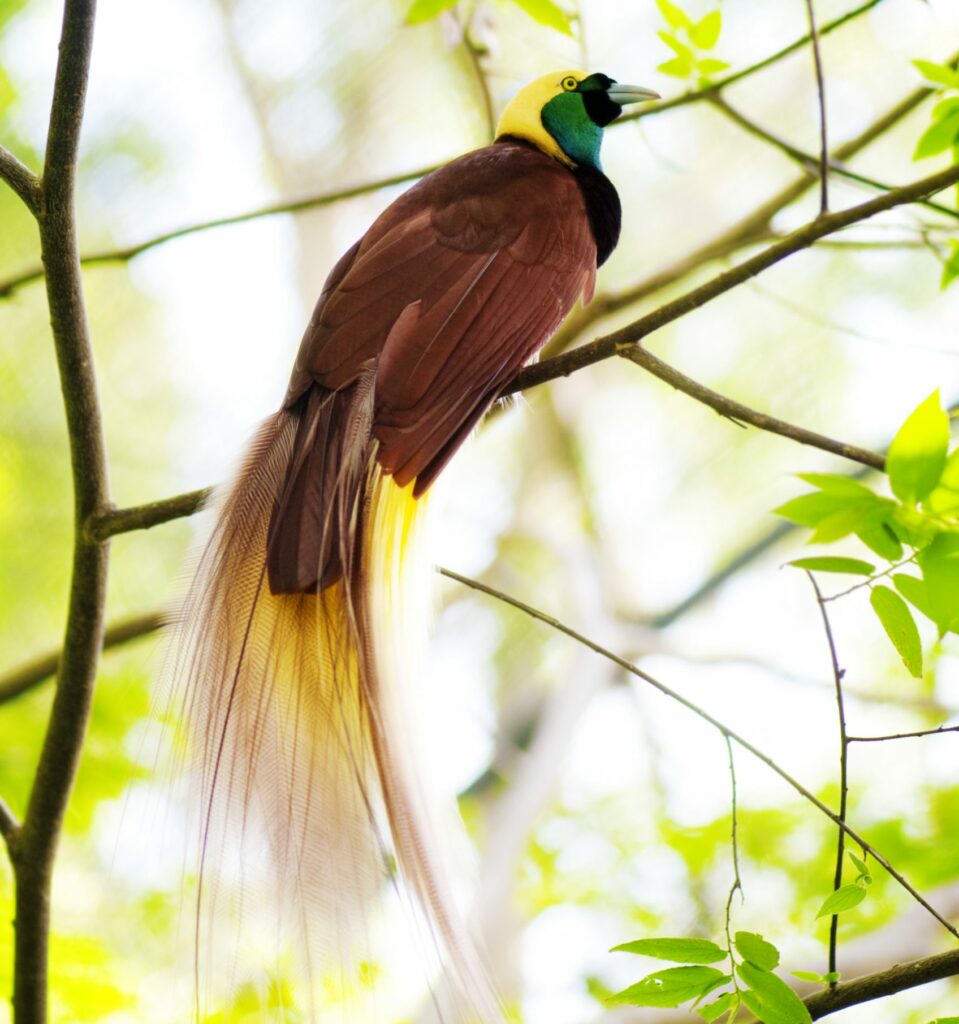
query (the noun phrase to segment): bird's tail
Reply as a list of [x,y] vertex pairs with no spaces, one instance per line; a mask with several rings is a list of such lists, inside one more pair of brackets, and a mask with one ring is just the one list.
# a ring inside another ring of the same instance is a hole
[[[211,930],[226,897],[213,868],[245,851],[239,870],[247,884],[274,881],[276,903],[295,915],[312,978],[348,974],[366,957],[379,896],[392,884],[410,893],[446,973],[442,989],[458,993],[442,1019],[490,1024],[502,1019],[477,953],[454,904],[435,843],[431,809],[419,779],[405,694],[417,667],[408,654],[425,623],[429,568],[422,543],[423,502],[378,469],[363,412],[368,397],[360,392],[308,400],[271,418],[260,429],[233,483],[220,500],[217,523],[175,624],[173,676],[202,803],[197,910],[197,957],[215,942]],[[312,559],[313,585],[301,569],[287,563]],[[285,578],[304,590],[282,593]],[[344,401],[346,408],[329,410],[332,401]],[[201,973],[221,973],[211,962]]]

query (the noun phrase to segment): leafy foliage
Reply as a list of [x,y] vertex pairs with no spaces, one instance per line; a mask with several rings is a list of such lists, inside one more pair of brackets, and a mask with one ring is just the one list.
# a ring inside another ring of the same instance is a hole
[[727,62],[704,54],[716,47],[722,28],[722,15],[719,9],[712,10],[695,22],[683,9],[671,0],[656,0],[659,9],[667,25],[667,29],[658,31],[659,38],[673,51],[673,57],[658,66],[658,70],[672,77],[698,80],[700,85],[708,84],[711,78],[730,67]]
[[[934,624],[940,636],[959,630],[959,468],[959,448],[949,452],[949,420],[936,391],[921,403],[905,421],[890,445],[885,468],[894,498],[885,497],[858,479],[828,474],[800,474],[800,478],[818,489],[793,499],[776,509],[776,513],[813,531],[809,542],[829,544],[854,536],[890,565],[878,571],[861,559],[834,557],[799,559],[790,564],[807,570],[865,576],[864,582],[851,589],[869,586],[871,606],[910,674],[921,678],[923,669],[922,646],[913,610]],[[922,575],[894,571],[914,564]],[[895,590],[877,581],[890,577]]]

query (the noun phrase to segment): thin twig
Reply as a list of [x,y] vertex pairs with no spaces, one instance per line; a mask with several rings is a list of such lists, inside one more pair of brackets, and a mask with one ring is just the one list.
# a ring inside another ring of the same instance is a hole
[[[34,659],[0,679],[0,704],[11,701],[26,693],[55,674],[61,660],[61,650],[58,648]],[[107,627],[103,637],[103,649],[113,648],[144,636],[159,629],[165,623],[165,613],[155,611],[119,620]]]
[[[836,646],[823,596],[814,575],[807,571],[807,575],[814,590],[823,623],[829,651],[834,680],[840,740],[840,795],[839,818],[844,825],[846,819],[848,795],[848,742],[842,681],[845,673],[839,664]],[[830,923],[828,962],[828,972],[834,975],[837,971],[837,952],[838,914],[833,914]],[[845,833],[842,826],[838,829],[836,863],[834,878],[834,892],[841,887],[844,856]],[[837,983],[834,979],[829,985],[833,989]]]
[[699,717],[761,761],[805,799],[816,807],[839,827],[878,863],[922,906],[951,934],[959,940],[959,930],[932,906],[887,859],[813,793],[767,755],[728,726],[688,699],[633,664],[551,616],[515,598],[478,581],[441,567],[440,574],[513,607],[560,632],[617,665],[626,672],[642,680]]
[[892,734],[873,736],[847,736],[848,743],[859,742],[882,742],[901,739],[925,737],[955,732],[959,732],[959,725],[955,726],[941,726],[931,729]]
[[474,40],[471,34],[471,26],[469,22],[462,27],[462,42],[468,60],[474,74],[483,105],[483,110],[487,131],[487,139],[491,142],[495,136],[497,122],[494,104],[486,72],[483,66],[483,58],[489,54],[487,48]]
[[0,145],[0,180],[4,180],[35,217],[38,213],[40,208],[40,182],[37,176],[11,152],[4,147]]
[[502,390],[501,395],[509,395],[570,374],[615,356],[631,359],[633,351],[645,337],[688,314],[793,254],[811,246],[814,242],[847,226],[871,218],[877,214],[937,193],[959,181],[959,164],[847,209],[820,216],[738,265],[619,329],[566,353],[525,368]]
[[[789,142],[745,115],[737,108],[728,103],[723,97],[717,96],[713,102],[714,106],[745,131],[779,150],[794,161],[804,167],[813,167],[820,159]],[[835,173],[851,181],[881,192],[890,191],[894,186],[880,180],[849,169],[839,159],[828,159],[828,167]],[[916,203],[952,219],[959,219],[959,211],[943,204],[923,199]]]
[[883,470],[885,460],[881,454],[828,437],[765,414],[720,394],[681,373],[639,345],[623,353],[629,360],[680,391],[738,423],[747,423],[760,429],[840,456],[877,470]]
[[734,991],[739,992],[735,959],[733,953],[733,944],[731,930],[732,903],[736,892],[743,896],[743,890],[740,872],[738,842],[738,800],[734,753],[730,736],[724,732],[723,736],[727,751],[731,785],[731,844],[734,873],[734,879],[729,891],[725,906],[725,933],[730,963],[730,970]]
[[47,980],[50,919],[50,888],[57,845],[88,721],[102,635],[108,563],[107,546],[89,539],[83,526],[109,507],[105,446],[80,270],[75,218],[75,186],[78,145],[90,65],[96,0],[66,0],[43,171],[40,228],[41,250],[46,271],[48,304],[67,421],[74,494],[74,545],[71,590],[58,683],[24,818],[14,849],[16,916],[13,1008],[15,1024],[43,1024],[47,1019]]
[[818,30],[816,24],[813,0],[805,0],[809,29],[809,37],[813,53],[817,87],[820,129],[820,174],[821,186],[820,213],[824,215],[828,212],[828,182],[829,162],[825,85]]

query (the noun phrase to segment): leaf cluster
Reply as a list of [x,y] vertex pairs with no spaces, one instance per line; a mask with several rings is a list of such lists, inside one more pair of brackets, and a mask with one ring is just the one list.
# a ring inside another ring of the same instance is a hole
[[[508,0],[540,24],[569,36],[573,35],[570,15],[553,0]],[[443,12],[456,6],[458,0],[414,0],[407,12],[405,21],[409,24],[420,24],[436,18]]]
[[[660,938],[642,939],[617,946],[612,950],[648,956],[685,965],[651,973],[635,984],[609,998],[611,1003],[653,1007],[678,1007],[686,1002],[704,1021],[732,1024],[743,1008],[767,1024],[811,1024],[810,1012],[796,994],[774,971],[780,964],[780,951],[756,932],[737,931],[731,944],[724,947],[706,939]],[[710,965],[727,960],[730,965],[729,974]],[[707,1003],[703,1002],[725,986],[730,986]]]
[[728,62],[704,54],[716,46],[722,29],[722,18],[720,9],[712,10],[696,21],[672,0],[655,0],[668,28],[658,31],[659,38],[673,51],[673,57],[658,66],[659,71],[670,76],[682,79],[698,78],[700,85],[709,83],[711,77],[729,68]]
[[[909,672],[918,679],[922,676],[923,656],[915,612],[935,625],[940,637],[949,632],[959,632],[959,461],[959,447],[949,451],[949,418],[936,391],[917,407],[898,431],[887,454],[886,471],[893,497],[885,497],[861,480],[834,474],[799,474],[817,490],[792,499],[775,510],[778,515],[812,530],[810,542],[829,544],[854,536],[888,565],[882,568],[862,559],[843,557],[802,558],[791,563],[804,570],[865,576],[865,582],[849,589],[870,588],[870,604]],[[895,570],[915,565],[920,575]],[[889,578],[895,589],[878,582]]]

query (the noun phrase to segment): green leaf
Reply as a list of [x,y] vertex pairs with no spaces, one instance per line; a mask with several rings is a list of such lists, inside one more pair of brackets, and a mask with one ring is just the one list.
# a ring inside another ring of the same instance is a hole
[[713,989],[732,978],[715,968],[702,966],[672,968],[648,975],[638,983],[613,996],[609,1002],[620,1004],[624,1003],[638,1006],[657,1007],[677,1007],[688,1000],[701,998]]
[[927,618],[934,622],[933,608],[926,591],[926,587],[924,581],[915,577],[902,573],[893,575],[892,580],[898,592]]
[[688,29],[692,26],[692,19],[679,7],[670,0],[656,0],[657,6],[666,21],[672,28],[677,29],[683,28]]
[[842,886],[831,894],[824,902],[816,916],[817,919],[826,916],[832,916],[853,908],[863,901],[866,895],[866,888],[856,883],[851,883]]
[[914,60],[913,64],[927,80],[938,85],[943,85],[950,88],[959,88],[959,72],[949,66],[923,60]]
[[890,561],[898,561],[903,555],[902,545],[886,522],[870,522],[862,525],[856,532],[856,536],[868,547],[879,556]]
[[811,1024],[812,1019],[804,1004],[783,980],[776,975],[762,970],[747,962],[739,965],[736,970],[740,978],[749,989],[742,991],[742,1002],[765,1024]]
[[728,952],[711,941],[703,939],[671,938],[652,938],[638,940],[616,946],[610,952],[620,951],[633,953],[685,964],[709,964],[718,962],[727,958]]
[[847,854],[861,876],[869,876],[870,872],[865,862],[855,854],[847,850]]
[[540,24],[569,36],[573,36],[572,26],[568,14],[552,0],[513,0],[513,3]]
[[730,67],[729,63],[725,61],[713,58],[703,58],[696,62],[696,69],[702,76],[707,78],[726,70]]
[[664,74],[683,79],[688,78],[692,71],[692,61],[676,57],[657,66],[657,70]]
[[928,601],[930,615],[941,633],[959,631],[959,533],[942,533],[919,553],[917,560],[923,575],[924,595]]
[[[940,287],[944,290],[955,280],[959,277],[959,241],[951,240],[949,244],[952,250],[950,256],[944,261],[942,274],[940,282]],[[957,155],[956,162],[959,162],[959,155]]]
[[913,156],[913,160],[918,160],[937,155],[952,147],[959,136],[959,110],[948,113],[942,118],[934,120],[924,132],[918,141]]
[[715,46],[720,34],[722,22],[720,9],[708,13],[698,22],[689,29],[689,37],[695,46],[704,50],[710,50]]
[[941,404],[937,389],[913,411],[899,430],[891,443],[886,461],[886,468],[893,492],[903,502],[914,504],[927,496],[937,485],[944,469],[949,439],[949,419]]
[[801,980],[810,982],[821,983],[824,977],[821,974],[814,972],[800,970],[789,972],[795,977]]
[[770,971],[780,963],[780,955],[778,949],[758,934],[745,931],[738,931],[735,935],[735,945],[737,950],[743,958],[763,970]]
[[456,0],[414,0],[406,15],[405,21],[409,24],[418,24],[430,20],[443,11],[455,6]]
[[805,570],[835,573],[843,573],[870,577],[875,570],[873,565],[863,560],[841,557],[813,557],[794,560],[788,564]]
[[694,61],[694,55],[692,49],[683,43],[673,35],[667,32],[661,30],[656,33],[663,42],[673,50],[679,58],[687,62],[691,68]]
[[892,590],[884,586],[877,586],[872,589],[870,602],[888,636],[898,652],[910,674],[916,678],[922,678],[922,654],[920,637],[914,619],[905,602]]
[[737,992],[726,992],[713,1002],[697,1008],[696,1012],[705,1020],[710,1023],[716,1021],[720,1017],[739,1006],[740,1002],[739,996]]
[[931,115],[933,120],[938,120],[959,109],[959,98],[953,97],[941,101],[932,108]]
[[827,493],[856,498],[865,498],[873,495],[873,491],[859,480],[839,474],[821,473],[799,473],[798,478]]
[[[959,449],[955,449],[948,457],[938,485],[934,491],[930,493],[924,504],[932,512],[939,515],[959,512]],[[957,262],[957,275],[959,275],[959,241],[956,245]]]
[[955,1016],[948,1017],[938,1018],[929,1023],[931,1024],[959,1024],[959,1017]]
[[795,523],[812,528],[816,527],[821,521],[859,501],[842,495],[820,492],[798,496],[773,510],[774,514],[781,516]]
[[843,508],[822,519],[817,525],[810,538],[810,543],[819,543],[824,544],[833,542],[856,532],[872,515],[874,511],[874,504],[878,499],[872,496],[871,500],[865,502],[861,501]]

